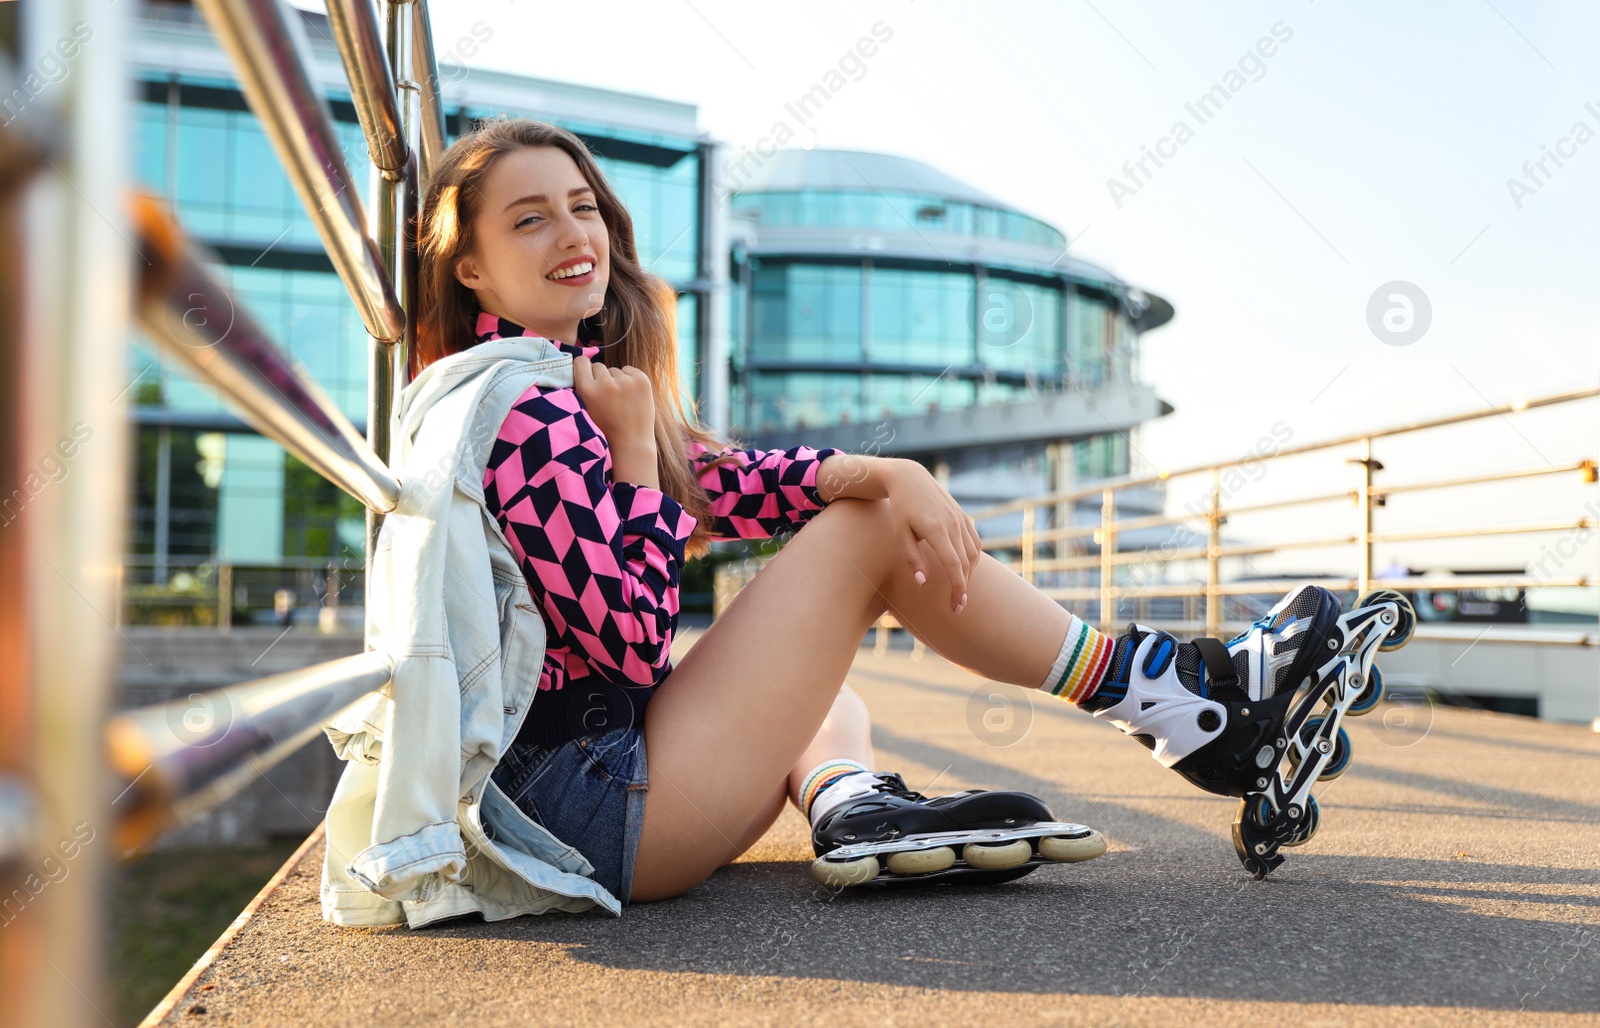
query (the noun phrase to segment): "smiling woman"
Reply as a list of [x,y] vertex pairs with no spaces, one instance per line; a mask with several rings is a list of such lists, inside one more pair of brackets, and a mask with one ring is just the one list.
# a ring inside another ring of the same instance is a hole
[[[502,340],[537,336],[571,358],[571,387],[554,375],[526,388],[504,415],[484,468],[483,507],[499,526],[544,621],[546,643],[535,702],[521,714],[506,706],[506,747],[490,776],[508,803],[587,859],[595,879],[621,902],[677,896],[755,843],[790,800],[813,822],[818,877],[837,884],[859,884],[883,876],[965,875],[984,882],[1017,878],[1048,860],[1081,860],[1102,853],[1105,841],[1088,827],[1056,823],[1042,801],[1026,793],[981,791],[930,799],[908,789],[899,775],[874,771],[867,709],[843,679],[867,629],[888,609],[938,653],[998,681],[1039,688],[1103,673],[1111,647],[1044,595],[981,551],[976,527],[942,485],[918,463],[802,446],[768,451],[737,447],[700,424],[678,393],[673,287],[639,266],[631,218],[580,139],[561,128],[532,120],[500,120],[456,141],[436,168],[419,217],[418,363],[421,367],[481,345],[507,353]],[[669,656],[677,623],[681,567],[716,538],[760,539],[799,534],[712,625],[675,670]],[[853,841],[887,847],[843,860],[821,859]],[[940,832],[938,845],[897,839]]]

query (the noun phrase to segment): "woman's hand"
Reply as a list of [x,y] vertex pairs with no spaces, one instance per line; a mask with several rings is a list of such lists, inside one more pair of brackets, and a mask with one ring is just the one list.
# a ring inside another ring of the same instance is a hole
[[925,583],[930,569],[920,543],[927,542],[951,579],[951,609],[958,613],[965,604],[968,579],[982,552],[980,537],[975,524],[948,492],[923,466],[914,461],[904,460],[885,467],[883,479],[895,532],[912,574],[920,585]]
[[646,373],[635,367],[610,368],[580,355],[573,357],[574,389],[589,415],[606,438],[615,465],[620,459],[632,460],[637,457],[644,467],[654,469],[656,450],[654,404],[652,385]]

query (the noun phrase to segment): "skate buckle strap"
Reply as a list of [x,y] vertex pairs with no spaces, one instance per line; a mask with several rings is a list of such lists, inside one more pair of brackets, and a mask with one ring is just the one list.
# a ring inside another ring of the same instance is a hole
[[1237,683],[1237,675],[1226,647],[1220,640],[1210,637],[1200,637],[1193,640],[1206,671],[1206,681],[1232,685]]

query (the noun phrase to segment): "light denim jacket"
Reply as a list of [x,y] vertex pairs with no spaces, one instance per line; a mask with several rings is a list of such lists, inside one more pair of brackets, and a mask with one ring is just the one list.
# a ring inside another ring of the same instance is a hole
[[590,876],[594,868],[582,855],[523,814],[489,778],[535,700],[545,649],[545,626],[509,544],[485,505],[483,481],[493,442],[513,403],[532,385],[571,387],[572,356],[541,337],[521,337],[486,341],[430,364],[402,393],[392,420],[393,470],[401,483],[399,506],[385,518],[371,562],[366,645],[389,655],[395,668],[390,684],[321,726],[345,765],[327,813],[321,900],[324,919],[342,925],[407,924],[413,928],[474,911],[492,920],[555,909],[575,912],[599,905],[620,917],[619,900]]

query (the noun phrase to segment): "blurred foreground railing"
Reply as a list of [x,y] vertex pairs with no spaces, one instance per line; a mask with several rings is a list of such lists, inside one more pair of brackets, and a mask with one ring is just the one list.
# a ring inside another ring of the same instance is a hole
[[[0,533],[0,644],[10,659],[0,663],[0,928],[0,1024],[97,1024],[104,1003],[100,928],[108,857],[129,854],[222,801],[315,735],[329,718],[389,683],[393,668],[374,650],[110,718],[119,592],[125,572],[126,344],[131,314],[164,354],[229,401],[245,420],[363,504],[367,511],[365,571],[385,512],[397,507],[400,485],[388,468],[390,414],[407,377],[415,283],[411,240],[418,193],[445,145],[433,43],[425,0],[381,0],[383,40],[372,0],[329,0],[330,16],[374,166],[371,226],[334,135],[327,102],[312,80],[298,14],[280,0],[195,0],[235,65],[248,104],[266,132],[372,339],[367,438],[362,438],[314,379],[284,353],[223,283],[158,198],[128,192],[126,137],[131,7],[85,0],[0,5],[0,80],[33,66],[80,22],[94,28],[94,58],[0,129],[0,466],[0,482],[21,481],[41,455],[69,445],[86,423],[93,429],[69,476],[31,500],[26,519]],[[79,886],[40,897],[38,868],[63,858],[69,842]],[[230,621],[233,587],[219,564],[213,589],[218,623]]]

